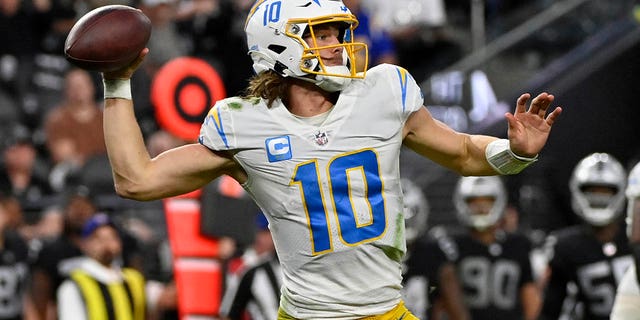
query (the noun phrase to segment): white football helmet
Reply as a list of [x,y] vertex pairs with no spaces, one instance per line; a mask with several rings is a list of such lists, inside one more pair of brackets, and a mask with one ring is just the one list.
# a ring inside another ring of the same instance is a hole
[[[628,176],[628,180],[625,194],[627,199],[627,218],[626,216],[627,233],[628,237],[631,237],[631,230],[633,223],[633,219],[635,211],[640,210],[640,161],[632,168]],[[640,222],[639,220],[636,223]]]
[[[623,212],[625,197],[624,192],[626,184],[626,174],[625,170],[618,160],[611,155],[606,153],[593,153],[580,161],[575,167],[569,184],[571,193],[572,203],[572,207],[576,214],[578,215],[588,223],[595,226],[604,226],[615,220]],[[605,187],[613,189],[613,194],[609,195],[601,192],[590,192],[586,189],[590,187]]]
[[[272,70],[285,77],[293,77],[303,79],[315,83],[327,91],[339,91],[354,78],[364,78],[367,68],[358,74],[356,67],[356,52],[363,50],[365,59],[368,57],[366,44],[354,42],[354,30],[359,22],[341,0],[258,0],[251,9],[245,24],[249,53],[253,60],[253,68],[256,73]],[[337,45],[318,47],[315,36],[314,27],[326,23],[338,23],[345,26],[340,33],[341,43]],[[320,49],[343,48],[343,66],[327,66],[320,56]],[[311,34],[312,43],[307,44],[303,39],[303,35]]]
[[420,187],[409,179],[401,178],[401,184],[403,193],[405,229],[405,235],[407,243],[411,243],[417,239],[426,230],[428,217],[430,211],[428,201]]
[[[483,230],[496,224],[500,218],[504,215],[507,204],[507,194],[503,183],[500,177],[496,176],[469,176],[460,178],[456,186],[454,193],[454,204],[457,211],[458,220],[462,223],[477,230]],[[469,206],[468,201],[471,198],[476,198],[478,197],[490,197],[494,199],[493,205],[487,214],[478,214]]]

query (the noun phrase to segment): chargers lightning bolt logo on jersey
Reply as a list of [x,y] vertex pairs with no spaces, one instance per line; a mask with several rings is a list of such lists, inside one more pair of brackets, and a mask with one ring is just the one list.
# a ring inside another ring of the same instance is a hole
[[222,123],[222,119],[220,115],[220,111],[218,106],[216,104],[209,112],[209,113],[205,120],[204,124],[207,125],[212,121],[214,123],[216,130],[226,147],[229,148],[229,146],[226,134]]
[[407,87],[407,83],[410,76],[406,69],[399,67],[397,67],[397,71],[402,92],[402,99],[403,111],[406,107]]

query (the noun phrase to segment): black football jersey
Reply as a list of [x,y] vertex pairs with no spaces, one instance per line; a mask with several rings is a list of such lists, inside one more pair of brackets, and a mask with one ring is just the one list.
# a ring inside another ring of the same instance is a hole
[[502,232],[498,232],[496,241],[489,246],[473,238],[466,232],[458,232],[440,240],[443,250],[455,263],[459,280],[462,286],[465,302],[473,320],[523,319],[523,314],[520,296],[520,290],[525,284],[533,282],[533,278],[530,254],[532,247],[530,240],[523,235]]
[[437,291],[439,285],[438,272],[442,265],[449,261],[442,249],[436,238],[429,236],[416,242],[407,254],[406,269],[404,279],[410,279],[414,277],[423,277],[429,280],[429,292]]
[[29,272],[28,267],[28,247],[26,243],[18,234],[11,232],[5,232],[4,236],[4,245],[0,252],[0,320],[18,319],[22,319],[22,298],[24,294],[26,280]]
[[584,305],[584,314],[583,319],[608,319],[612,308],[617,286],[625,271],[633,262],[628,246],[627,239],[623,228],[621,227],[613,242],[600,243],[594,235],[592,229],[587,226],[581,225],[563,229],[551,234],[548,238],[546,246],[550,257],[549,266],[551,273],[545,289],[542,319],[557,319],[563,311],[563,304],[567,295],[567,284],[574,283],[577,288],[576,300]]
[[55,292],[59,286],[70,273],[74,269],[78,267],[82,256],[82,251],[66,237],[57,237],[54,241],[45,243],[45,244],[39,253],[32,267],[36,270],[43,272],[50,276],[52,281],[52,287]]

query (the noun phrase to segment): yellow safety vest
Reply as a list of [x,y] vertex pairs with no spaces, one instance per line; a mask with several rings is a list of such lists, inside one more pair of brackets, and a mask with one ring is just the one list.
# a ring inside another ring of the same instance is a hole
[[103,284],[93,278],[88,274],[81,270],[76,270],[71,273],[71,278],[78,286],[84,301],[88,319],[95,320],[144,320],[146,313],[145,307],[146,303],[144,284],[144,279],[141,273],[133,269],[125,268],[122,270],[124,277],[124,283]]

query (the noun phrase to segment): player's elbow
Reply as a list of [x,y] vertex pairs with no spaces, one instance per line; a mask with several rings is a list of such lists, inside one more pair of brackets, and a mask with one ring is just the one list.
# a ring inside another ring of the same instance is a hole
[[136,183],[130,180],[121,179],[123,180],[116,179],[114,186],[116,194],[121,197],[128,199],[141,201],[152,200],[143,189],[144,184],[140,183]]
[[136,200],[134,189],[130,188],[130,184],[119,182],[115,182],[114,185],[115,191],[118,196],[128,199],[132,199]]

